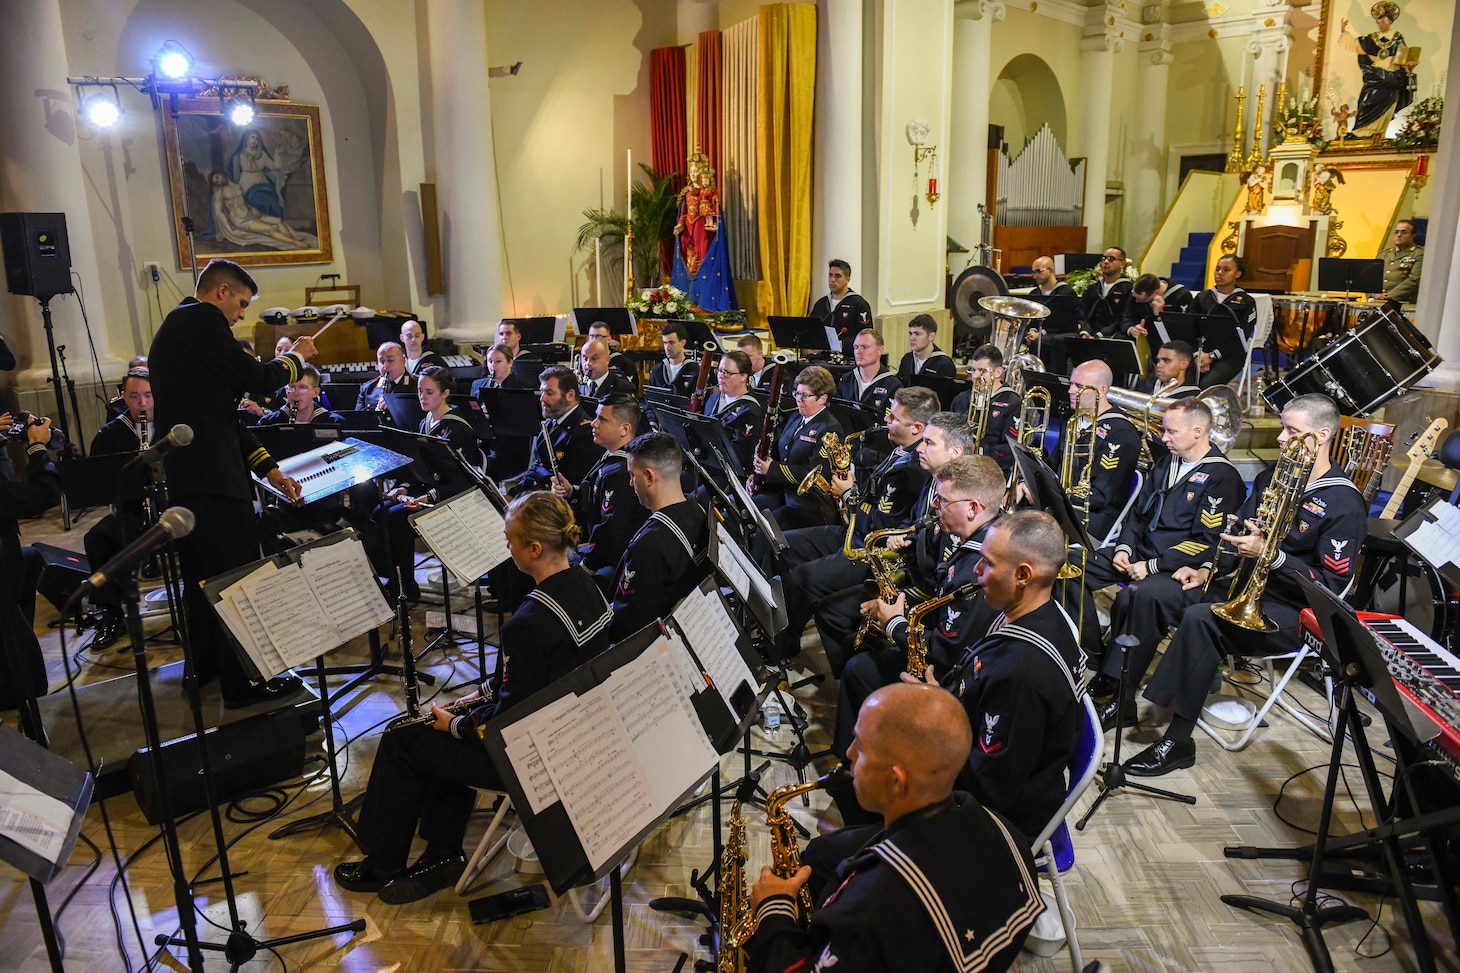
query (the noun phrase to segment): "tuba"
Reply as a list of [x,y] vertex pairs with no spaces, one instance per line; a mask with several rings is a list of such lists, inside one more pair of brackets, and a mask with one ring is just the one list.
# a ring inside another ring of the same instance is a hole
[[907,614],[908,630],[908,647],[905,671],[919,680],[924,680],[927,669],[927,644],[923,636],[925,624],[923,620],[924,616],[956,600],[972,596],[979,588],[978,583],[969,583],[959,587],[948,593],[928,599],[909,610]]
[[1034,354],[1021,350],[1024,346],[1024,336],[1032,322],[1046,317],[1051,313],[1047,306],[1022,298],[1006,296],[989,296],[979,299],[979,305],[992,314],[992,327],[989,342],[999,348],[1004,357],[1005,379],[1008,385],[1022,395],[1024,388],[1022,377],[1024,371],[1046,371],[1043,362]]
[[1260,499],[1253,519],[1264,536],[1264,544],[1241,592],[1235,599],[1213,607],[1211,612],[1218,617],[1245,630],[1268,633],[1275,632],[1279,626],[1261,612],[1261,601],[1271,568],[1291,527],[1301,495],[1318,453],[1317,437],[1308,433],[1288,441],[1282,449],[1272,479]]

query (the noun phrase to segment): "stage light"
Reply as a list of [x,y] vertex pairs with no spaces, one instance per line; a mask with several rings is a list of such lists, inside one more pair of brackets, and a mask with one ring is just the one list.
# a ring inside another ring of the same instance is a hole
[[168,79],[177,80],[184,78],[189,74],[192,68],[192,58],[178,42],[169,39],[153,59],[156,70]]
[[81,106],[81,113],[91,124],[99,128],[110,128],[120,119],[121,109],[119,103],[115,97],[101,92],[97,92],[85,98]]
[[254,119],[256,114],[254,106],[244,97],[238,97],[225,107],[225,112],[233,125],[240,127],[250,124]]

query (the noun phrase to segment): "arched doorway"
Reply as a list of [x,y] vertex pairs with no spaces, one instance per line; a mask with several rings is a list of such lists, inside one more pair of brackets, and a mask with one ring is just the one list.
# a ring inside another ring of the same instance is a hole
[[1011,157],[1017,155],[1027,140],[1033,137],[1044,124],[1048,124],[1061,147],[1068,150],[1068,127],[1064,98],[1057,76],[1043,59],[1033,54],[1020,54],[1005,65],[992,87],[990,97],[990,124],[1002,126]]

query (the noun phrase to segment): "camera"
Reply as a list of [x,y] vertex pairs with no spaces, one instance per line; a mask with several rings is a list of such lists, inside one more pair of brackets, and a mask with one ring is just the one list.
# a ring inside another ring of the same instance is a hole
[[[28,427],[42,425],[45,419],[25,411],[19,411],[12,416],[13,425],[6,429],[0,429],[0,434],[9,438],[23,441],[27,438],[26,431]],[[66,446],[66,438],[64,432],[59,428],[53,425],[51,431],[51,438],[45,445],[52,450],[60,450]]]

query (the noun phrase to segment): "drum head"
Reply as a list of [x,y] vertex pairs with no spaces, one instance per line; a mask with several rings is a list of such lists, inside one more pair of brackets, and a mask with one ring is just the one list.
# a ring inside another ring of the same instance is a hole
[[991,267],[977,265],[966,268],[954,281],[950,298],[951,309],[956,323],[955,335],[970,333],[982,338],[987,336],[991,327],[991,314],[978,303],[981,298],[991,296],[1008,296],[1009,290],[1003,277]]

